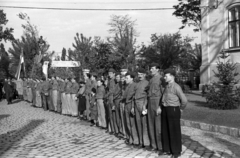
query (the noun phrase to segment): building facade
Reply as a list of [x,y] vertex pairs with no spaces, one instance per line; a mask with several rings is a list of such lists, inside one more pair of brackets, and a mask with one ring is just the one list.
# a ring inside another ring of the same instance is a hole
[[201,38],[202,48],[202,65],[200,69],[200,87],[205,84],[208,84],[216,80],[214,77],[214,70],[216,71],[217,62],[222,51],[229,53],[229,57],[225,59],[233,63],[237,63],[238,67],[238,72],[240,72],[240,0],[201,0],[202,28]]

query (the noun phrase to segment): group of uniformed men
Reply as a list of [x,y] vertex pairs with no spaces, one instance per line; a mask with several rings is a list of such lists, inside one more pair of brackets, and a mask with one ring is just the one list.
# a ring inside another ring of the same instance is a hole
[[23,89],[23,99],[34,104],[32,106],[41,107],[47,110],[58,112],[66,115],[77,116],[81,119],[85,119],[92,122],[91,126],[98,126],[102,129],[105,129],[107,133],[114,135],[120,139],[125,139],[125,143],[133,146],[137,148],[145,148],[154,151],[158,151],[160,155],[172,155],[172,157],[179,157],[182,151],[180,119],[182,110],[187,106],[187,100],[180,86],[174,80],[176,73],[173,69],[168,69],[164,71],[164,78],[160,73],[160,68],[158,64],[152,64],[150,70],[152,78],[148,81],[146,78],[147,73],[145,69],[139,68],[137,71],[138,82],[135,82],[136,77],[135,73],[128,72],[124,75],[117,72],[111,68],[108,72],[108,78],[98,77],[96,73],[92,73],[85,75],[84,81],[81,81],[79,85],[74,78],[64,80],[59,77],[41,80],[35,79],[24,79],[22,83]]

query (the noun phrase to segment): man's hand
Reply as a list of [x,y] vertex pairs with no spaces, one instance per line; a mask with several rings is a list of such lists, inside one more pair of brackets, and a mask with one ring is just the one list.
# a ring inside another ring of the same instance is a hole
[[132,115],[135,115],[135,112],[133,107],[131,110]]
[[156,112],[158,116],[159,115],[161,114],[161,109],[162,108],[158,107]]

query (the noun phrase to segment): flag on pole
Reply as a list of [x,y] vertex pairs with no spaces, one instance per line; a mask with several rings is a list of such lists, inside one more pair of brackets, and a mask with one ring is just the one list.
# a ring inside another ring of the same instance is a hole
[[[22,65],[23,63],[24,65],[24,61],[23,50],[21,49],[20,59],[19,62],[15,76],[15,77],[17,80],[21,77],[20,76]],[[23,69],[25,72],[25,67],[23,64]]]

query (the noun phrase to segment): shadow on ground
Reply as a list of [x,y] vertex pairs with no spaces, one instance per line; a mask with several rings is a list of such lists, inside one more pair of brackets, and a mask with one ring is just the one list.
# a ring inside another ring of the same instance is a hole
[[23,100],[17,99],[13,101],[12,100],[12,104],[15,104],[21,102]]
[[42,120],[31,120],[28,124],[17,130],[13,130],[6,133],[0,135],[0,157],[6,152],[13,146],[22,139],[33,131],[33,130],[44,122],[44,120],[40,119]]
[[1,116],[0,114],[0,120],[1,120],[10,116],[11,115],[6,114],[2,114]]
[[[213,151],[204,146],[197,141],[193,140],[190,136],[186,135],[183,134],[182,137],[183,141],[183,145],[189,149],[187,150],[190,150],[194,152],[195,154],[199,155],[200,158],[202,155],[204,150],[204,153],[208,153],[210,158],[213,154],[215,158],[216,157],[221,158],[223,156],[217,156],[219,155],[223,155],[228,158],[230,158],[233,156],[225,152],[219,151],[220,152],[216,151]],[[198,150],[200,148],[203,150]],[[240,147],[237,148],[240,149]]]
[[[234,152],[234,156],[238,158],[240,158],[240,145],[234,143],[229,141],[215,136],[214,134],[210,133],[205,133],[204,135],[208,137],[215,137],[213,138],[221,144],[225,145],[227,147],[226,149],[230,150],[233,154]],[[240,140],[240,139],[236,138],[236,142],[238,140]]]

